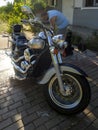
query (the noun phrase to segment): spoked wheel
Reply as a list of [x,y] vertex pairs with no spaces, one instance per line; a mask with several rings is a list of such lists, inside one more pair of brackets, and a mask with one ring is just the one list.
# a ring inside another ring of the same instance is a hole
[[65,93],[63,94],[60,92],[59,87],[58,81],[56,76],[53,76],[50,81],[48,85],[46,86],[48,87],[45,87],[46,92],[45,92],[47,99],[51,106],[61,113],[64,113],[68,115],[73,114],[79,113],[83,111],[88,105],[90,100],[91,95],[90,91],[90,87],[87,81],[84,77],[77,75],[76,75],[72,73],[71,74],[69,73],[65,73],[64,75],[63,73],[62,79],[64,87]]

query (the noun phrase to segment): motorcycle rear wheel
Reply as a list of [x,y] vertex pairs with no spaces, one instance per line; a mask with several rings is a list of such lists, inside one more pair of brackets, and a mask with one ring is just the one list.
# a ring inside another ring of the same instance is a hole
[[47,86],[46,88],[45,86],[45,95],[50,105],[56,110],[61,113],[63,113],[67,115],[76,114],[77,114],[83,111],[88,105],[90,101],[91,95],[90,87],[89,84],[85,78],[85,77],[71,73],[64,73],[62,77],[62,79],[64,86],[66,90],[65,91],[65,95],[61,95],[63,94],[59,91],[59,88],[58,81],[56,75],[53,76],[49,82]]

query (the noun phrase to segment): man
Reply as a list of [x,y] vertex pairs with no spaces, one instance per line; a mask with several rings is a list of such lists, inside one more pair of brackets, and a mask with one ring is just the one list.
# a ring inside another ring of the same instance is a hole
[[56,34],[64,34],[62,35],[66,36],[66,31],[67,27],[69,24],[68,20],[67,19],[63,14],[63,13],[57,10],[52,9],[47,11],[48,10],[44,8],[42,4],[41,6],[41,3],[36,3],[34,6],[34,10],[38,17],[40,17],[43,22],[45,23],[46,21],[46,23],[49,22],[52,29],[55,30]]
[[41,14],[41,17],[43,21],[49,21],[50,25],[53,30],[56,30],[57,29],[56,35],[57,34],[64,34],[62,35],[66,36],[66,31],[67,27],[69,24],[68,20],[66,18],[63,14],[64,13],[59,12],[61,11],[55,10],[50,10],[46,12],[43,11]]
[[68,31],[67,28],[69,24],[68,20],[67,19],[63,14],[63,13],[59,11],[54,9],[48,10],[48,11],[43,8],[42,6],[37,4],[36,6],[35,4],[35,10],[37,15],[38,13],[38,15],[45,24],[45,22],[48,23],[49,21],[51,29],[53,29],[56,34],[63,34],[65,40],[68,41],[68,47],[66,48],[66,52],[69,56],[69,54],[73,54],[72,51],[71,42],[70,44],[71,36],[72,35],[68,36],[70,35],[67,36]]

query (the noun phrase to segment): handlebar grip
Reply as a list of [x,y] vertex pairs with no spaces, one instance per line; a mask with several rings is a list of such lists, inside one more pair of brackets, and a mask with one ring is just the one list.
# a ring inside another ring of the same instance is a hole
[[22,19],[21,22],[26,23],[28,23],[28,20]]

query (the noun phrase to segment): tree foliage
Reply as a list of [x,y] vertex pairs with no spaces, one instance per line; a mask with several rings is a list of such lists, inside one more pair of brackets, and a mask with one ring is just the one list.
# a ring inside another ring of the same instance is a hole
[[13,25],[14,24],[15,24],[19,23],[20,25],[21,19],[26,17],[21,11],[21,6],[26,5],[30,6],[33,10],[34,6],[34,4],[38,2],[42,3],[44,7],[45,5],[46,7],[47,2],[46,1],[48,0],[14,0],[14,3],[13,4],[8,2],[6,6],[0,7],[0,21],[2,21],[8,23],[9,27]]

